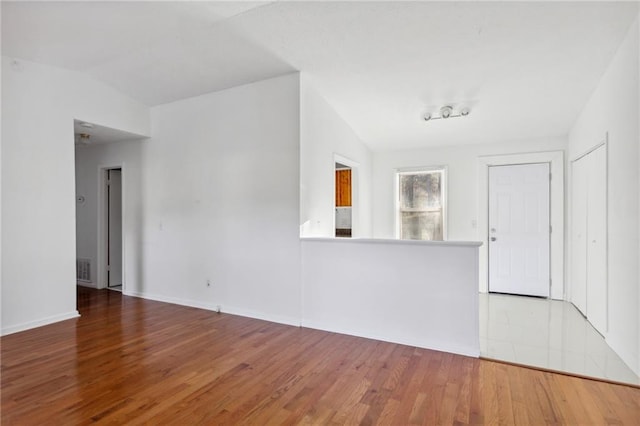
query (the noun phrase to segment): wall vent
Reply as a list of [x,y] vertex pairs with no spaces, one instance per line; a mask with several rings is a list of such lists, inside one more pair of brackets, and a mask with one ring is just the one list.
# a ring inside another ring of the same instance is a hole
[[91,282],[91,263],[90,259],[77,259],[76,265],[77,275],[77,280],[84,282]]

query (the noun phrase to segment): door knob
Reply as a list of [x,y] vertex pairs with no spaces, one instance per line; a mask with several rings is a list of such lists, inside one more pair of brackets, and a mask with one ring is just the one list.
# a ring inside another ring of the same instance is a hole
[[491,237],[491,239],[490,239],[492,242],[497,240],[496,237]]

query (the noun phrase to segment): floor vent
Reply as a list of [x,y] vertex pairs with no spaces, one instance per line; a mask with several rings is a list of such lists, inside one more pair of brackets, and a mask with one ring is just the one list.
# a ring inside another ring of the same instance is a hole
[[91,282],[91,264],[90,259],[77,259],[76,270],[77,268],[77,280],[84,282]]

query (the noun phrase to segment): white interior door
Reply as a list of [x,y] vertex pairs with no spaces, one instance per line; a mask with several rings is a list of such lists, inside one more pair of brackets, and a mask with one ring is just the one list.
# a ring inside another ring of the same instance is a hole
[[108,229],[107,236],[107,242],[108,246],[107,255],[107,266],[108,286],[113,287],[122,285],[122,186],[121,169],[111,169],[107,171],[107,206],[108,216],[107,225]]
[[494,292],[549,297],[550,283],[550,256],[549,163],[497,166],[489,167],[489,291]]
[[572,204],[571,213],[571,244],[572,248],[571,253],[571,301],[586,317],[587,313],[587,211],[588,202],[587,200],[588,186],[587,187],[589,169],[587,165],[586,157],[581,160],[577,161],[572,164],[571,195]]

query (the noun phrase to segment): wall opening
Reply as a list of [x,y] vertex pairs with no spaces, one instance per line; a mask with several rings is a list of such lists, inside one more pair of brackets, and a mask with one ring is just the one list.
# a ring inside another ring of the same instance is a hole
[[333,216],[334,220],[334,236],[344,238],[356,237],[360,235],[359,181],[359,163],[334,153],[334,160],[333,164],[334,174],[334,212]]

